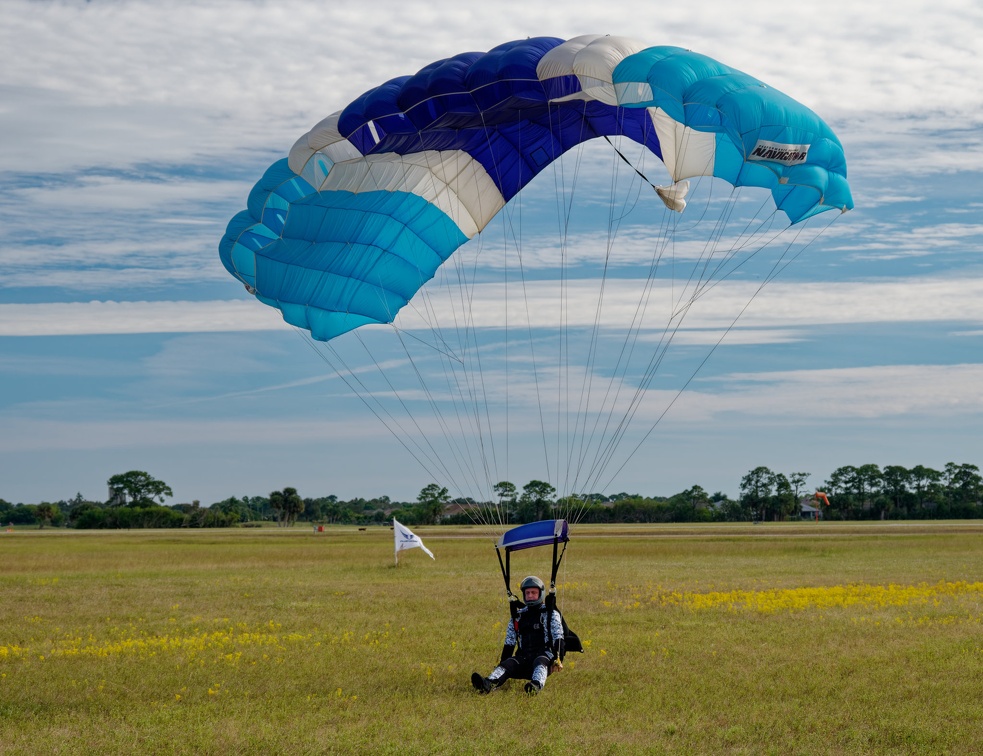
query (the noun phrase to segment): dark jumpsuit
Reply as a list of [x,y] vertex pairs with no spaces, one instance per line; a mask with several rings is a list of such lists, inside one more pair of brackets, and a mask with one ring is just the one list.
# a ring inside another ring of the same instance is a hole
[[509,621],[499,665],[488,679],[498,686],[508,678],[534,680],[543,688],[552,663],[560,653],[564,638],[560,613],[555,609],[548,618],[548,610],[541,604],[519,608],[517,619]]

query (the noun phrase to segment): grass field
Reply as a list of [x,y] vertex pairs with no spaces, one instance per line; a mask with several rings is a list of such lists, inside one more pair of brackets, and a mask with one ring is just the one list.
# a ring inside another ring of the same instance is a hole
[[[983,522],[724,526],[575,526],[559,581],[561,609],[587,646],[532,699],[515,683],[486,697],[470,689],[471,671],[490,672],[498,658],[508,609],[490,535],[475,528],[416,528],[437,561],[416,550],[404,552],[396,569],[389,529],[334,528],[315,536],[310,528],[212,531],[84,532],[47,530],[0,533],[0,753],[777,753],[980,753],[983,732]],[[548,574],[549,556],[542,548],[515,554],[513,575]]]

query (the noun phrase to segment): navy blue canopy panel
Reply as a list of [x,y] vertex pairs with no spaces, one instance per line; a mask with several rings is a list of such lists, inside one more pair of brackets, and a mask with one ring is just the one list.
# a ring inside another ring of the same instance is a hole
[[495,548],[503,548],[508,552],[546,545],[551,545],[557,542],[565,542],[569,541],[568,530],[568,522],[564,519],[533,522],[513,528],[502,535]]
[[550,100],[549,91],[579,92],[576,76],[560,76],[565,82],[551,81],[549,89],[537,74],[537,67],[545,54],[564,42],[555,38],[537,38],[505,43],[484,54],[467,53],[429,66],[415,76],[395,79],[362,95],[340,113],[337,130],[364,155],[389,153],[406,154],[428,151],[461,150],[480,163],[507,202],[544,168],[577,144],[602,136],[625,135],[649,147],[657,156],[661,156],[656,130],[644,109],[626,109],[592,99]]
[[776,207],[794,223],[824,210],[852,208],[842,148],[829,127],[808,108],[747,75],[698,54],[675,47],[650,47],[623,37],[586,35],[565,41],[547,36],[508,42],[486,53],[469,52],[444,59],[375,87],[312,128],[291,149],[289,158],[271,166],[250,195],[247,208],[232,219],[218,248],[223,265],[261,301],[281,310],[284,319],[324,341],[364,324],[389,323],[457,248],[480,232],[511,198],[552,162],[579,143],[602,136],[625,136],[643,145],[663,161],[674,184],[658,193],[671,209],[682,212],[688,177],[713,175],[734,184],[769,188]]

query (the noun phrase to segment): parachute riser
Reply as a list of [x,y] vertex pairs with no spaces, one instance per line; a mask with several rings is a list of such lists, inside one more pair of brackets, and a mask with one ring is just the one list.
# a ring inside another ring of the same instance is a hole
[[518,610],[524,606],[524,603],[512,593],[510,586],[510,550],[506,548],[505,553],[505,559],[503,563],[501,552],[496,545],[496,551],[506,589],[507,596],[509,603],[510,615],[513,621],[517,619],[518,615]]
[[[511,549],[505,547],[505,557],[503,561],[501,550],[496,545],[496,552],[506,589],[506,594],[509,601],[511,615],[513,619],[517,616],[518,610],[525,606],[522,600],[511,592],[511,567],[510,563]],[[563,550],[559,550],[560,537],[554,537],[553,542],[553,549],[549,589],[545,600],[547,608],[551,610],[556,608],[556,580],[559,568],[567,547],[567,541],[563,540]]]

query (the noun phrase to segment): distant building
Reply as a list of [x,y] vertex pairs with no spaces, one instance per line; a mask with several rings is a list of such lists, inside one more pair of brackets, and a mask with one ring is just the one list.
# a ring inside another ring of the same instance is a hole
[[818,507],[813,504],[814,499],[811,497],[800,500],[799,504],[800,508],[800,518],[803,520],[809,520],[824,519],[822,511]]
[[445,517],[459,514],[475,510],[478,508],[476,504],[472,502],[465,502],[455,501],[448,504],[444,507],[443,516]]

